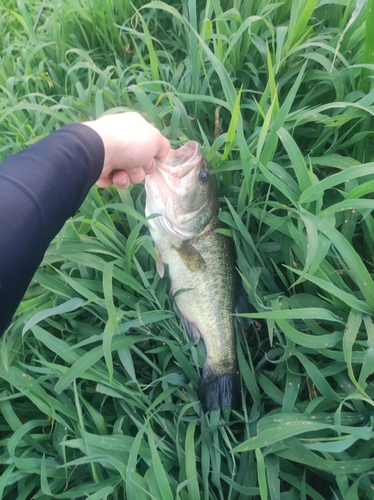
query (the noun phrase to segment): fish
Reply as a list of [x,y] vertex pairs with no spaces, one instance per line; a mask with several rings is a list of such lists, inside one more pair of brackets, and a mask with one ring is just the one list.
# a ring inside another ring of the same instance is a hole
[[158,261],[156,265],[159,276],[163,278],[167,264],[171,285],[171,292],[180,317],[188,336],[195,344],[202,338],[205,345],[206,357],[202,372],[198,393],[203,413],[218,410],[224,411],[228,408],[237,408],[240,400],[240,379],[236,349],[235,327],[233,313],[237,303],[236,297],[240,279],[235,266],[235,253],[232,238],[220,231],[224,226],[218,217],[219,203],[211,177],[206,159],[201,154],[199,144],[195,141],[189,141],[178,149],[170,151],[167,157],[163,161],[157,160],[157,167],[154,173],[147,175],[145,180],[146,200],[145,212],[149,223],[151,236],[154,242]]

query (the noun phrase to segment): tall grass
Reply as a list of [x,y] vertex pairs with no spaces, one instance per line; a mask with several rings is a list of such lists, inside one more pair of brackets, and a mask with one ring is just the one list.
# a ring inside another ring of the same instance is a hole
[[374,247],[373,199],[374,173],[373,0],[352,2],[305,0],[271,3],[264,0],[180,0],[173,2],[67,0],[63,2],[4,0],[0,10],[0,152],[4,158],[69,122],[95,118],[110,110],[137,109],[177,145],[186,138],[198,140],[211,164],[222,207],[221,215],[235,241],[238,267],[257,323],[237,339],[242,384],[242,409],[224,418],[216,412],[203,416],[196,393],[204,354],[202,346],[189,344],[175,313],[167,281],[160,280],[155,270],[155,256],[144,215],[144,186],[135,186],[125,191],[92,189],[80,210],[53,241],[1,345],[0,497],[19,500],[56,498],[125,499],[332,499],[357,500],[373,498]]

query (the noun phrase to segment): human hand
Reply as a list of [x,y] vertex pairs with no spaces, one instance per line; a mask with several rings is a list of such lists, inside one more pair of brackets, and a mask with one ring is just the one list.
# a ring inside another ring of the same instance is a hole
[[106,115],[96,120],[84,123],[100,135],[104,143],[105,153],[103,170],[96,184],[100,187],[108,187],[112,185],[118,188],[125,188],[134,183],[142,182],[147,174],[152,173],[156,168],[156,158],[163,160],[167,155],[170,149],[170,143],[157,129],[136,112],[127,112],[118,114]]

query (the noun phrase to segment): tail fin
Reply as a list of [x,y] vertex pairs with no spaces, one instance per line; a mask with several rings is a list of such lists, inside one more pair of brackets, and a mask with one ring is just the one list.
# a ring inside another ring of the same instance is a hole
[[215,410],[224,410],[230,407],[233,408],[238,408],[240,401],[240,380],[239,371],[236,366],[232,371],[226,371],[222,372],[216,371],[206,362],[205,363],[199,389],[199,397],[203,411],[207,412]]

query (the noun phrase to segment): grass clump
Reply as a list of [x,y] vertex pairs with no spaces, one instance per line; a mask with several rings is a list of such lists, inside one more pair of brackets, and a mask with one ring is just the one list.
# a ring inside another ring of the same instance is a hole
[[4,158],[69,122],[96,118],[111,108],[139,110],[176,145],[186,138],[200,141],[211,166],[222,203],[221,217],[232,232],[237,251],[237,262],[248,297],[257,312],[250,315],[262,325],[238,337],[238,352],[242,382],[242,409],[224,420],[218,414],[202,415],[196,393],[204,352],[187,342],[172,305],[167,282],[160,280],[155,270],[154,253],[144,217],[144,188],[138,185],[126,191],[92,189],[80,210],[65,226],[52,244],[1,344],[0,491],[1,498],[190,499],[372,499],[373,491],[374,224],[372,219],[374,174],[373,125],[373,0],[354,3],[308,1],[272,3],[264,1],[182,0],[173,3],[70,0],[64,2],[5,0],[0,10],[0,152]]

